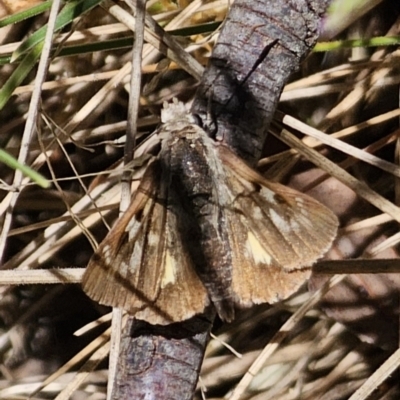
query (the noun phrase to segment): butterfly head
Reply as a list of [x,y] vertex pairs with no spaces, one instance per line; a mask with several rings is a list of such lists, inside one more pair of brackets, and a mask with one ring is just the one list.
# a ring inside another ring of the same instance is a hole
[[166,139],[170,139],[172,132],[174,138],[184,137],[185,138],[190,137],[192,133],[198,133],[199,129],[199,122],[197,118],[188,111],[183,103],[174,98],[172,103],[164,102],[161,114],[162,127],[159,131],[159,137],[161,140]]

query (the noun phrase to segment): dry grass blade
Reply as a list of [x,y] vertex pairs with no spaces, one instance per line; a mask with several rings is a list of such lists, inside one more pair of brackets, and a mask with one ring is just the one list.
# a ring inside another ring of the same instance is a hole
[[400,261],[397,259],[363,259],[359,259],[341,260],[340,262],[333,260],[321,261],[313,266],[313,273],[330,275],[337,274],[369,274],[392,273],[400,273]]
[[[53,35],[56,23],[56,19],[61,2],[60,0],[57,0],[52,3],[51,11],[49,17],[48,29],[47,29],[39,64],[37,76],[29,108],[28,117],[26,123],[18,159],[19,163],[25,164],[29,153],[29,144],[32,140],[36,126],[37,117],[38,113],[40,98],[42,90],[41,88],[46,76],[52,44]],[[9,203],[6,202],[7,212],[3,222],[2,230],[0,236],[0,260],[2,260],[5,247],[6,241],[12,220],[12,212],[18,199],[19,193],[14,191],[9,199]],[[23,182],[23,177],[21,172],[17,170],[14,175],[13,186],[17,189]]]
[[104,360],[108,356],[110,349],[110,344],[106,343],[96,351],[92,354],[88,361],[83,365],[74,378],[59,394],[54,400],[66,400],[70,399],[71,395],[83,382],[87,377],[89,373],[94,371],[100,362]]
[[[126,137],[126,141],[124,149],[124,165],[127,166],[133,160],[136,143],[136,139],[138,128],[138,123],[142,74],[142,56],[145,37],[146,1],[137,1],[134,8],[135,16],[135,38],[132,55],[132,67],[130,81],[127,128]],[[116,384],[118,359],[120,355],[122,331],[123,325],[122,323],[123,313],[122,309],[114,308],[112,312],[112,326],[109,363],[109,378],[107,390],[107,399],[112,400],[114,385]],[[122,175],[121,196],[120,211],[122,212],[128,209],[131,199],[131,186],[132,172],[126,169]],[[129,1],[127,5],[132,5]]]
[[4,271],[0,271],[0,284],[3,285],[47,284],[80,283],[85,269],[69,268],[58,269],[54,268],[53,269],[39,270],[32,270],[20,271],[16,270]]
[[342,232],[350,232],[359,230],[375,226],[386,223],[392,221],[392,219],[389,215],[385,214],[382,214],[377,216],[366,219],[346,226],[342,228]]
[[400,169],[397,165],[388,162],[353,146],[336,139],[335,138],[320,131],[288,115],[285,115],[282,120],[284,124],[309,136],[314,138],[325,144],[363,161],[392,174],[400,178]]
[[400,209],[391,202],[386,199],[373,190],[363,182],[357,179],[341,168],[314,150],[305,145],[291,133],[283,129],[280,133],[274,133],[274,135],[278,137],[287,144],[297,150],[301,154],[332,176],[342,182],[357,193],[362,198],[368,201],[383,212],[387,213],[396,221],[400,222]]
[[265,363],[265,362],[272,354],[295,326],[306,313],[315,306],[332,287],[344,279],[344,276],[333,276],[324,286],[311,296],[311,298],[302,305],[288,320],[273,337],[268,345],[263,350],[249,369],[237,386],[231,396],[227,397],[230,400],[239,400],[244,393],[254,377],[258,373]]
[[382,366],[377,369],[368,379],[348,400],[366,400],[373,391],[398,368],[400,364],[400,349],[399,349],[391,355],[385,362]]
[[[38,393],[48,385],[50,384],[80,363],[89,355],[90,355],[97,351],[99,356],[94,358],[99,361],[106,356],[107,351],[109,351],[109,343],[111,331],[111,328],[107,328],[100,336],[95,339],[66,363],[62,366],[56,371],[45,379],[35,391],[30,395],[33,396]],[[83,379],[79,379],[80,382],[86,377],[83,375]],[[87,363],[83,366],[87,367]],[[89,369],[91,369],[90,364],[89,365]],[[84,370],[83,367],[80,369]],[[75,385],[75,383],[70,384]]]
[[[319,131],[318,132],[322,134],[325,139],[331,141],[334,139],[343,139],[354,135],[367,128],[373,128],[400,116],[400,110],[395,110],[391,111],[373,118],[367,120],[363,122],[338,131],[329,135],[329,137],[325,134]],[[267,164],[278,161],[283,157],[292,155],[297,154],[295,150],[291,149],[266,158],[259,161],[259,165],[260,167]],[[317,148],[321,147],[321,141],[315,139],[310,136],[306,136],[303,140],[304,144],[312,148]],[[304,133],[308,132],[308,128],[305,129]],[[311,132],[314,128],[309,127]],[[388,136],[395,136],[395,133]]]
[[[167,57],[183,67],[197,79],[199,80],[202,74],[203,68],[196,60],[190,58],[184,50],[171,38],[165,32],[163,37],[156,36],[155,30],[156,24],[148,17],[148,21],[151,26],[151,30],[145,30],[145,40],[155,48],[161,51],[165,48]],[[136,25],[131,15],[110,0],[105,0],[102,4],[110,13],[112,15],[131,29],[132,31],[136,31]]]

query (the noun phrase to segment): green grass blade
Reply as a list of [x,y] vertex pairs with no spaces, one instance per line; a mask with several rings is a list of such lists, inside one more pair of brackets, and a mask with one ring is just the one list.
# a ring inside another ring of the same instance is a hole
[[47,1],[45,2],[28,9],[6,17],[2,19],[0,19],[0,28],[10,25],[18,23],[26,19],[33,17],[42,13],[50,9],[51,5],[51,1]]
[[[103,0],[76,0],[67,3],[64,8],[60,12],[56,22],[55,29],[55,33],[61,29],[72,22],[74,19],[98,5]],[[39,43],[43,41],[46,33],[47,24],[39,29],[23,42],[15,51],[12,56],[12,61],[14,61]]]
[[392,46],[398,46],[400,43],[400,36],[392,37],[385,37],[377,37],[364,39],[342,40],[326,42],[321,42],[316,45],[313,50],[315,52],[323,52],[330,51],[347,48],[364,47]]
[[19,169],[22,173],[33,181],[40,186],[44,188],[48,188],[50,186],[50,182],[46,179],[40,174],[29,167],[19,163],[18,160],[0,148],[0,161],[8,166],[13,169]]
[[0,90],[0,111],[4,107],[14,91],[22,82],[28,74],[36,64],[40,56],[43,46],[43,41],[31,49],[31,51],[26,55],[22,61],[14,71]]

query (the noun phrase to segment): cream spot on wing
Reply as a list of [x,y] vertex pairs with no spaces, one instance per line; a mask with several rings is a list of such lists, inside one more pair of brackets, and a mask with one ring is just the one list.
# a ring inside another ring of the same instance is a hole
[[102,250],[104,259],[106,264],[110,264],[112,263],[111,254],[111,247],[108,245],[104,245],[103,249]]
[[129,270],[129,266],[128,262],[121,262],[119,270],[119,274],[124,277],[126,276]]
[[132,218],[125,229],[125,232],[128,232],[128,236],[130,240],[134,239],[137,235],[139,231],[141,228],[141,224],[140,222],[136,220],[136,216],[133,218]]
[[300,210],[300,212],[303,216],[308,217],[309,215],[309,214],[304,205],[305,204],[303,199],[299,197],[296,197],[295,199],[296,203]]
[[157,234],[150,232],[149,232],[147,236],[147,238],[149,246],[156,246],[160,240],[159,236]]
[[176,267],[177,267],[175,259],[171,256],[171,254],[169,250],[167,250],[166,253],[164,268],[164,274],[162,278],[161,284],[161,288],[165,288],[168,284],[172,284],[175,283],[176,279]]
[[246,247],[249,253],[253,255],[254,260],[258,265],[259,263],[268,265],[272,262],[272,258],[269,253],[266,252],[259,241],[252,232],[248,231],[246,245]]
[[301,214],[306,217],[308,218],[309,217],[309,213],[306,209],[302,208],[301,210]]
[[278,230],[282,232],[286,232],[290,231],[290,227],[288,223],[282,216],[278,214],[275,210],[271,209],[269,212],[271,218],[274,224],[278,229]]
[[265,187],[262,187],[260,191],[261,196],[265,198],[268,202],[275,204],[276,202],[275,197],[275,193],[269,189]]
[[253,217],[256,221],[259,221],[263,219],[263,215],[261,209],[258,207],[254,207],[252,211]]
[[300,226],[298,222],[297,221],[292,219],[291,221],[290,219],[290,226],[294,231],[298,231],[300,230]]

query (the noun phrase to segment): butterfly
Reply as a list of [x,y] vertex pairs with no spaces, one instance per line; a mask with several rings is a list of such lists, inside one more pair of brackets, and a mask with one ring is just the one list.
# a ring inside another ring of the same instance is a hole
[[94,300],[102,304],[124,309],[136,318],[155,324],[164,325],[188,319],[204,311],[207,306],[213,305],[221,319],[228,322],[234,319],[236,308],[243,308],[262,303],[272,303],[286,298],[296,291],[310,275],[310,266],[329,249],[336,235],[338,222],[332,211],[311,197],[278,183],[270,182],[235,155],[223,144],[215,141],[196,123],[193,116],[186,111],[183,103],[164,104],[162,112],[162,125],[158,133],[161,143],[160,153],[148,166],[127,210],[117,222],[100,245],[89,262],[82,281],[83,290]]

